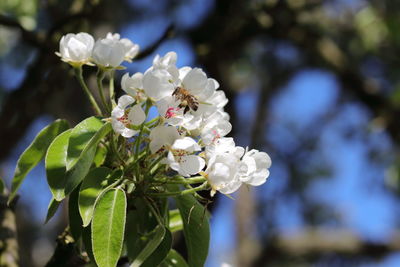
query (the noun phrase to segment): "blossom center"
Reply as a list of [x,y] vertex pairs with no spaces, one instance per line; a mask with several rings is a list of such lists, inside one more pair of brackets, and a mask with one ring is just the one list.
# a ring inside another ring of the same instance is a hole
[[165,118],[169,119],[174,117],[176,116],[176,112],[174,112],[179,110],[178,108],[170,107],[169,107],[166,112],[165,114]]

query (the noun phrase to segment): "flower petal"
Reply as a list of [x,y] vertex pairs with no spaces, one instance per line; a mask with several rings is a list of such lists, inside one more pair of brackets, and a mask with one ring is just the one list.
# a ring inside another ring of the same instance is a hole
[[132,97],[128,95],[125,95],[121,96],[118,100],[118,107],[121,107],[119,108],[124,109],[129,105],[135,102],[135,99]]
[[132,107],[128,115],[128,118],[133,125],[138,125],[142,124],[145,120],[146,119],[146,115],[145,113],[139,104],[137,104]]
[[188,177],[195,174],[199,173],[205,166],[205,161],[201,157],[194,155],[188,155],[182,157],[180,163],[180,168],[178,172],[182,175]]

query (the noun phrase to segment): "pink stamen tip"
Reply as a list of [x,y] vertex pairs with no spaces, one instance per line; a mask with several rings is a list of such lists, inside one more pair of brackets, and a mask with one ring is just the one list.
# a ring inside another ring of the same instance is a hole
[[215,130],[212,130],[212,132],[214,136],[213,141],[212,139],[213,144],[215,142],[220,138],[221,138],[220,134]]
[[169,107],[166,112],[165,117],[168,119],[176,116],[176,112],[175,114],[174,109],[173,107]]

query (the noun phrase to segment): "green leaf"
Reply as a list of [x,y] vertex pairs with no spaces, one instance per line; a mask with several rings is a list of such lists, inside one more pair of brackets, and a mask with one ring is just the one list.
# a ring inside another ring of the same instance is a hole
[[71,134],[68,147],[67,156],[67,170],[69,170],[91,149],[97,146],[101,139],[112,130],[111,124],[108,122],[104,124],[101,119],[94,116],[86,119],[74,127]]
[[172,244],[172,235],[171,233],[167,228],[164,237],[162,241],[154,252],[145,260],[141,266],[142,267],[149,267],[158,266],[167,256],[171,248]]
[[4,194],[5,188],[6,188],[5,185],[3,178],[0,177],[0,194]]
[[107,186],[108,181],[112,172],[112,170],[108,168],[104,167],[100,167],[98,168],[92,169],[84,179],[82,184],[80,188],[79,199],[79,212],[82,218],[83,226],[86,227],[90,222],[92,218],[95,205],[96,201],[102,192]]
[[96,148],[92,147],[87,151],[74,166],[73,168],[68,171],[67,170],[65,182],[66,180],[65,189],[65,195],[69,195],[82,181],[84,178],[88,173],[93,162],[93,160]]
[[149,240],[145,247],[143,249],[135,259],[130,266],[131,267],[137,267],[141,266],[144,261],[153,253],[160,244],[162,241],[166,232],[166,231],[165,227],[161,225],[157,225],[150,235]]
[[83,228],[82,225],[82,220],[79,213],[78,204],[79,191],[78,188],[77,189],[73,191],[69,197],[68,204],[68,205],[69,226],[71,234],[75,241],[77,241],[81,236]]
[[174,209],[176,210],[170,210],[169,213],[169,230],[173,233],[179,231],[183,229],[183,225],[182,218],[178,209]]
[[66,169],[65,165],[66,163],[66,154],[68,146],[68,142],[70,134],[73,129],[69,129],[56,137],[50,145],[46,155],[45,161],[45,165],[47,180],[52,194],[55,200],[60,201],[65,198],[65,187],[66,181],[65,177]]
[[159,266],[160,267],[188,267],[188,265],[183,257],[177,252],[173,249],[171,249],[168,254],[166,258]]
[[107,148],[103,145],[99,145],[96,151],[95,156],[93,162],[97,168],[104,164],[107,154]]
[[126,216],[126,210],[127,202],[125,192],[120,189],[110,189],[101,196],[97,203],[95,208],[91,227],[92,229],[92,246],[95,259],[99,267],[114,267],[117,263],[121,253],[123,241]]
[[130,261],[133,261],[139,254],[146,245],[150,239],[152,232],[157,225],[158,224],[156,219],[149,209],[145,202],[140,198],[136,198],[133,203],[130,203],[131,206],[127,215],[126,233],[125,240],[127,251],[128,257]]
[[189,265],[195,267],[199,267],[204,266],[208,253],[210,237],[209,219],[204,207],[191,195],[186,195],[182,196],[176,197],[176,202],[181,215],[183,221],[185,242],[187,247],[188,253],[188,261]]
[[95,259],[93,254],[92,245],[91,231],[91,227],[84,227],[82,233],[82,239],[85,249],[86,253],[94,265],[95,263]]
[[57,120],[52,123],[40,131],[28,148],[24,151],[18,160],[11,186],[11,191],[8,202],[9,204],[15,196],[17,191],[28,173],[43,159],[50,144],[56,136],[63,132],[69,128],[67,121],[63,120]]
[[48,206],[48,210],[45,222],[45,224],[53,217],[58,209],[58,208],[61,203],[62,202],[57,201],[53,198],[52,198]]
[[49,186],[54,198],[58,201],[60,201],[70,194],[83,179],[87,174],[93,161],[95,150],[95,148],[90,148],[71,170],[66,171],[66,160],[68,143],[72,130],[70,129],[57,136],[54,140],[47,151],[45,163],[46,169],[47,179]]

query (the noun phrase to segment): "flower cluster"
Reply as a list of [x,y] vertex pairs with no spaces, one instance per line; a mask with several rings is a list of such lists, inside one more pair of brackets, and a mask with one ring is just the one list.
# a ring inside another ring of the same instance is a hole
[[[162,56],[157,55],[154,59],[152,66],[143,73],[138,72],[132,75],[124,74],[121,81],[121,86],[126,94],[121,96],[111,109],[110,120],[114,131],[121,136],[128,139],[128,144],[134,144],[136,157],[146,151],[151,166],[155,162],[164,166],[163,177],[169,177],[173,172],[187,178],[196,175],[203,177],[211,188],[212,196],[217,191],[226,194],[234,193],[243,183],[255,186],[263,184],[269,175],[268,169],[271,165],[271,160],[267,153],[236,146],[234,140],[226,135],[231,131],[232,127],[229,121],[229,115],[223,110],[228,101],[223,91],[219,89],[219,84],[215,79],[209,78],[201,68],[181,67],[176,67],[177,57],[176,52],[170,52]],[[60,41],[60,55],[63,60],[74,66],[80,66],[84,64],[95,64],[101,68],[116,68],[125,60],[131,60],[138,52],[138,46],[127,39],[121,39],[118,34],[108,34],[106,38],[95,41],[88,33],[66,34]],[[147,118],[150,107],[156,107],[158,114],[155,118]]]
[[139,50],[139,46],[126,38],[120,38],[119,34],[108,33],[106,38],[100,39],[95,42],[93,37],[87,33],[81,33],[75,34],[69,33],[61,38],[60,43],[60,50],[57,54],[64,61],[74,66],[79,66],[85,64],[91,64],[93,63],[104,68],[117,68],[124,60],[130,62],[137,54]]

